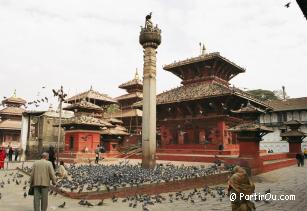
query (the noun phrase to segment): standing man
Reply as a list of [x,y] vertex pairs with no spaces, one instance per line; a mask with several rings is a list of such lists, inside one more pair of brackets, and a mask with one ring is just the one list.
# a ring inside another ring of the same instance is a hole
[[12,161],[12,157],[14,152],[12,146],[9,145],[9,149],[8,153],[9,161]]
[[56,178],[54,170],[51,162],[49,160],[48,162],[49,154],[45,152],[41,155],[41,160],[35,161],[33,165],[30,180],[30,185],[34,187],[34,211],[46,211],[48,206],[48,193],[50,184],[50,180],[51,180],[53,185],[57,184],[56,183]]

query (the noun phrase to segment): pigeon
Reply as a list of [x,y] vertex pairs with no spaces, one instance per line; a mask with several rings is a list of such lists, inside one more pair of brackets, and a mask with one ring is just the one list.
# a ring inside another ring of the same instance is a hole
[[98,202],[97,206],[102,206],[104,204],[104,200],[103,199],[99,202]]
[[271,190],[269,189],[265,191],[265,194],[271,193]]
[[66,204],[66,202],[62,202],[64,203],[58,206],[60,208],[64,208]]
[[289,2],[283,6],[287,7],[285,8],[289,8],[291,3],[292,2]]

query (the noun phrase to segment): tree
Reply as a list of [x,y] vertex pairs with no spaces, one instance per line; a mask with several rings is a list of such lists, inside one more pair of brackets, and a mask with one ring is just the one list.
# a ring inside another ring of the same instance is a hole
[[[270,91],[272,90],[254,89],[256,90],[252,90],[246,91],[250,94],[263,101],[270,100],[282,100],[283,98],[283,90],[278,90]],[[285,92],[285,97],[286,99],[290,98]]]
[[104,106],[105,113],[111,115],[111,114],[116,112],[120,110],[120,109],[119,105],[115,104],[111,104],[111,105]]
[[269,90],[257,89],[253,90],[246,91],[250,94],[259,99],[264,101],[269,100],[274,100],[281,99],[277,96],[276,96],[274,92]]

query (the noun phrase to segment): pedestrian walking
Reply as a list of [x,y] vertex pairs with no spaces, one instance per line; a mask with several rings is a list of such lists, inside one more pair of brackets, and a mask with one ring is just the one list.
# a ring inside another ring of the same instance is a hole
[[297,153],[296,156],[297,164],[299,168],[300,166],[303,167],[304,165],[304,155],[301,153]]
[[30,180],[30,184],[34,189],[34,211],[46,211],[48,206],[48,195],[50,183],[51,180],[53,185],[56,185],[56,178],[54,170],[52,164],[48,159],[49,155],[45,151],[41,156],[41,160],[38,160],[34,162],[32,169]]

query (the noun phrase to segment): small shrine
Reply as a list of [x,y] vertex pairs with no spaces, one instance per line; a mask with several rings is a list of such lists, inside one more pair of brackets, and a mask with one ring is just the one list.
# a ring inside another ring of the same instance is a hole
[[240,124],[234,127],[229,129],[229,131],[236,134],[239,144],[239,152],[238,163],[239,165],[250,169],[250,173],[252,174],[256,174],[262,171],[263,166],[263,162],[261,158],[260,157],[260,148],[259,144],[262,139],[263,136],[271,132],[273,132],[273,130],[265,126],[260,125],[255,123],[249,122],[250,123],[246,123]]
[[281,134],[282,139],[283,141],[286,140],[289,144],[289,157],[295,157],[296,154],[302,152],[301,145],[302,142],[306,135],[305,133],[301,132],[299,128],[301,127],[302,123],[296,120],[290,120],[284,124],[286,128]]

